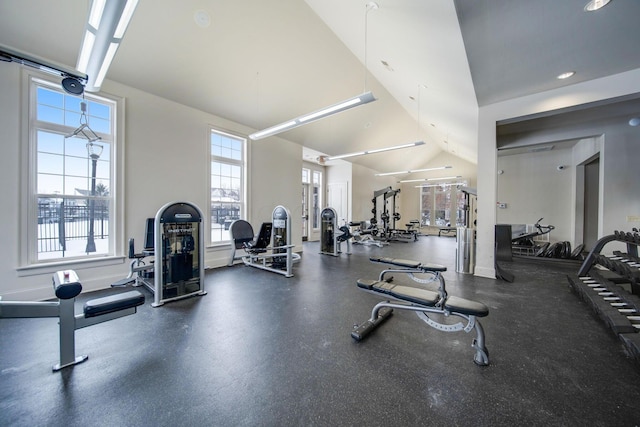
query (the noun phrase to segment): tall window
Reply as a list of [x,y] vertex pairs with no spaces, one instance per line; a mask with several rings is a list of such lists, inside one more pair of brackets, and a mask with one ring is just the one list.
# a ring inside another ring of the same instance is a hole
[[444,185],[441,185],[434,187],[435,197],[435,226],[450,226],[451,202],[451,192],[450,190],[455,187]]
[[433,210],[433,205],[432,188],[434,187],[428,186],[423,186],[421,189],[421,220],[423,226],[427,226],[431,225],[431,217]]
[[210,206],[211,228],[210,238],[212,243],[230,241],[229,225],[235,220],[245,217],[246,194],[245,187],[245,167],[246,157],[245,152],[246,140],[242,138],[211,129],[210,139],[210,167],[211,181],[210,192],[211,201]]
[[467,186],[466,181],[458,181],[454,183],[447,183],[426,185],[421,188],[420,196],[422,225],[428,226],[447,227],[453,224],[458,225],[464,225],[466,220],[465,200],[463,192],[458,190],[458,186]]
[[[28,255],[29,263],[72,258],[113,255],[115,250],[114,234],[115,226],[114,210],[115,191],[113,187],[115,131],[116,101],[85,93],[85,98],[70,95],[61,90],[59,85],[33,78],[30,82],[30,103],[29,124],[30,132],[29,181],[35,184],[28,187],[36,193],[29,198]],[[76,132],[84,123],[87,127],[84,132]]]
[[312,208],[312,229],[320,229],[320,214],[322,207],[322,196],[321,192],[322,184],[322,172],[317,171],[313,171],[312,174],[313,177],[312,182],[313,201]]
[[458,189],[456,193],[456,227],[462,226],[463,228],[466,224],[467,218],[467,210],[465,193]]

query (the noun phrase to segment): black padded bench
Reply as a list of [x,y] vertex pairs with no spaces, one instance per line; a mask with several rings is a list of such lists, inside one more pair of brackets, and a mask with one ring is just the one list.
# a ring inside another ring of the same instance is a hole
[[[473,341],[472,346],[475,350],[474,363],[483,366],[489,365],[488,351],[484,343],[484,332],[480,322],[475,318],[486,317],[489,313],[488,307],[483,303],[448,295],[446,291],[445,281],[440,273],[446,271],[446,267],[435,264],[422,263],[418,261],[380,257],[374,257],[369,260],[379,263],[389,264],[397,268],[386,269],[380,275],[379,280],[357,279],[357,286],[365,291],[390,297],[393,301],[387,300],[374,305],[370,319],[355,327],[350,335],[357,341],[361,341],[392,314],[394,308],[404,310],[415,311],[418,317],[430,326],[441,331],[450,332],[463,331],[468,333],[475,329],[476,337]],[[406,273],[415,281],[422,283],[429,283],[430,281],[419,279],[414,275],[418,273],[430,274],[440,282],[437,290],[433,290],[400,284],[391,283],[393,278],[384,279],[384,275],[389,272]],[[430,317],[429,314],[437,314],[445,316],[457,316],[466,320],[466,325],[461,322],[455,324],[438,322]]]
[[143,294],[138,291],[135,290],[131,291],[87,301],[84,305],[84,314],[85,318],[95,317],[118,311],[136,307],[144,304],[145,298]]
[[448,234],[452,232],[457,235],[457,229],[454,227],[440,227],[439,229],[438,236],[441,237],[442,233]]
[[[358,279],[357,284],[359,288],[376,292],[388,295],[397,299],[403,300],[430,307],[436,306],[440,301],[440,297],[439,293],[425,289],[418,288],[410,286],[398,285],[392,283],[373,280],[368,280]],[[478,317],[485,317],[489,315],[488,307],[482,303],[453,296],[448,296],[441,307],[450,312],[455,312],[467,315],[472,315]]]
[[57,318],[59,327],[59,342],[60,362],[52,366],[54,372],[83,362],[88,359],[88,355],[75,356],[75,330],[80,329],[136,313],[138,306],[144,304],[145,298],[143,294],[136,290],[118,294],[90,300],[85,303],[83,313],[75,314],[75,306],[76,298],[82,291],[82,285],[74,270],[61,270],[53,274],[52,284],[57,301],[0,301],[0,317],[15,318]]

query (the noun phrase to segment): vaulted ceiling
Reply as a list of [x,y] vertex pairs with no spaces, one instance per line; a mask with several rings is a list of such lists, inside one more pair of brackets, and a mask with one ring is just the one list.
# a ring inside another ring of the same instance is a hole
[[[367,0],[141,0],[106,78],[257,129],[262,129],[353,96],[370,89],[377,101],[284,133],[279,136],[328,155],[396,145],[420,139],[427,143],[421,147],[360,157],[353,161],[382,172],[421,168],[443,150],[475,164],[477,152],[477,118],[479,106],[639,68],[637,46],[640,35],[640,0],[614,0],[598,12],[584,12],[585,0],[378,0],[379,9],[367,11]],[[24,0],[0,2],[0,43],[70,66],[75,67],[90,2],[82,0]],[[574,78],[559,81],[555,76],[566,71],[576,71]],[[208,16],[210,23],[203,26],[198,17]]]

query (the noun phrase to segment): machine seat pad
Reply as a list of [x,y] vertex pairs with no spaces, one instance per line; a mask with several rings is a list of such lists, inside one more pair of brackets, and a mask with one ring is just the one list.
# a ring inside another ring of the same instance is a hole
[[144,304],[145,298],[143,294],[136,290],[126,292],[87,301],[84,305],[84,312],[85,318],[88,318],[102,315],[125,309],[136,307]]
[[460,313],[466,315],[472,315],[478,317],[484,317],[489,314],[489,310],[487,306],[482,303],[453,296],[449,296],[445,301],[444,308],[452,312]]
[[440,295],[436,292],[425,289],[407,286],[393,284],[388,282],[373,280],[358,279],[357,284],[360,288],[385,294],[400,300],[404,300],[421,305],[428,306],[434,306],[440,299]]

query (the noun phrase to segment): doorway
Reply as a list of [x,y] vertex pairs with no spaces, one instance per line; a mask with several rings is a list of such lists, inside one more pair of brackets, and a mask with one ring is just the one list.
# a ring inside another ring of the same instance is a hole
[[599,173],[600,165],[599,155],[584,164],[584,210],[583,242],[587,251],[593,248],[598,239],[599,207]]

